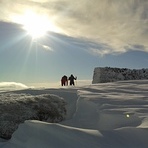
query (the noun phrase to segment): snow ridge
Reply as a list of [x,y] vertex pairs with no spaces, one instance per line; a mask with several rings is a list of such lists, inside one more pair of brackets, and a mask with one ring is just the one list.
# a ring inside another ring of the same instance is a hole
[[148,69],[135,69],[119,68],[103,67],[96,67],[94,70],[93,79],[92,84],[101,83],[112,82],[126,80],[139,80],[148,79]]

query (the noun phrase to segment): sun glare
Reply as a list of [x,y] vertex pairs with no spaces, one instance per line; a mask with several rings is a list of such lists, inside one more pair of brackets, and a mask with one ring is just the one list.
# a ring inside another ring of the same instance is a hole
[[23,29],[27,31],[27,32],[33,39],[35,38],[39,38],[46,35],[47,32],[50,31],[58,32],[58,30],[56,26],[54,25],[53,20],[49,20],[49,18],[45,15],[38,14],[30,10],[27,10],[23,15],[17,16],[13,16],[13,20],[16,22],[21,23],[23,25]]
[[50,27],[49,20],[48,21],[47,17],[38,15],[32,12],[26,12],[25,16],[24,14],[23,25],[25,27],[23,27],[28,33],[28,34],[32,36],[32,38],[38,38],[45,35],[47,31],[48,31]]

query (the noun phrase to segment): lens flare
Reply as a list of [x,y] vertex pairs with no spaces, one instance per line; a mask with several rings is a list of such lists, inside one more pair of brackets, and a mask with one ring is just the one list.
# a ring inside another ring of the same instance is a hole
[[126,114],[126,117],[129,118],[130,117],[129,114]]

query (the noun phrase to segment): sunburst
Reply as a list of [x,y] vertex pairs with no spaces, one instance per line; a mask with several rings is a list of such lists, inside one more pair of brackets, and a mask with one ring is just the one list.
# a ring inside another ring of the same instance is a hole
[[58,32],[58,30],[56,26],[54,24],[53,20],[48,18],[47,15],[43,14],[39,14],[34,12],[30,10],[26,10],[24,14],[18,16],[14,16],[13,19],[14,21],[19,23],[23,25],[23,29],[26,30],[29,35],[33,38],[39,38],[45,36],[48,31]]

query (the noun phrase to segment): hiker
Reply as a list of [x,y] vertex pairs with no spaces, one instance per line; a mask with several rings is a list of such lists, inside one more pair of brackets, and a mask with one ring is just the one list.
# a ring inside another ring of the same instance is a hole
[[71,85],[75,85],[74,80],[78,79],[76,78],[78,77],[74,77],[72,73],[70,77],[69,76],[70,84]]
[[68,85],[68,79],[66,75],[64,75],[61,79],[61,85],[63,86]]

